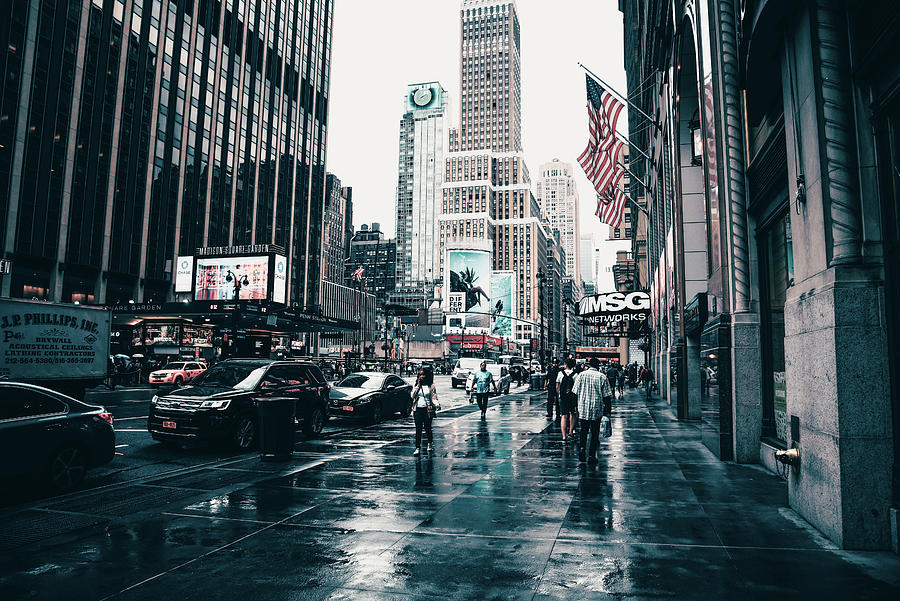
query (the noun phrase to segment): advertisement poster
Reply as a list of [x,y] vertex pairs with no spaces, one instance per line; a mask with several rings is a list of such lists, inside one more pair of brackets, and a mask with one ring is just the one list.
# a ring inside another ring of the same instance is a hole
[[194,256],[179,256],[177,260],[175,280],[175,292],[190,292],[193,281],[193,274]]
[[195,300],[233,300],[237,291],[241,300],[259,299],[264,301],[267,297],[269,256],[259,256],[257,257],[227,257],[201,258],[197,260],[195,295]]
[[[465,328],[482,328],[489,331],[490,325],[491,297],[491,256],[489,252],[477,250],[447,250],[447,273],[449,293],[464,293]],[[475,311],[479,314],[469,314]]]
[[287,264],[286,257],[279,255],[275,255],[275,260],[273,278],[273,296],[272,300],[277,303],[286,304],[287,298],[286,292],[287,272]]
[[514,314],[515,305],[516,274],[512,271],[493,271],[491,278],[491,303],[492,311],[497,312],[499,306],[499,314],[493,321],[491,333],[501,337],[509,337],[513,336],[512,318]]

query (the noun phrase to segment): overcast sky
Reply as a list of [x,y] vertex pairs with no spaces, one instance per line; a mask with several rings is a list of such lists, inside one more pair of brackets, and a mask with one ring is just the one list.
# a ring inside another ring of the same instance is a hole
[[[398,164],[399,126],[407,84],[439,80],[452,99],[448,127],[459,124],[459,0],[335,0],[330,96],[327,168],[353,189],[354,226],[378,221],[389,237],[394,237]],[[592,186],[575,160],[587,143],[587,121],[584,73],[577,63],[581,61],[607,82],[625,92],[625,75],[623,65],[622,19],[617,0],[517,0],[521,33],[523,147],[534,187],[540,164],[555,158],[574,164],[579,195],[582,233],[609,231],[593,214],[596,204]]]

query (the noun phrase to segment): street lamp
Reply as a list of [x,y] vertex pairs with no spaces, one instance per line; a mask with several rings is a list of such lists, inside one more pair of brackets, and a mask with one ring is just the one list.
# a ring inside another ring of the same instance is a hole
[[545,356],[544,333],[544,284],[547,279],[546,274],[539,268],[535,276],[539,283],[539,311],[541,320],[540,323],[540,349],[539,353],[542,370],[546,360]]
[[703,150],[702,137],[702,130],[698,111],[695,111],[693,117],[688,123],[688,127],[690,132],[692,156],[691,165],[698,166],[702,165],[702,154]]

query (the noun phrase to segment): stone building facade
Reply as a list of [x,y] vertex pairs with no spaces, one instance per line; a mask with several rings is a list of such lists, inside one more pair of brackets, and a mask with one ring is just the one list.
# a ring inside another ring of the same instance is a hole
[[900,49],[897,44],[900,7],[894,2],[742,0],[621,0],[629,92],[655,123],[629,112],[633,144],[648,151],[653,160],[632,163],[632,169],[644,176],[650,218],[648,248],[653,327],[651,357],[660,392],[681,418],[698,420],[707,446],[722,459],[775,467],[773,450],[799,448],[800,464],[786,472],[790,506],[839,546],[858,549],[896,548],[900,417],[898,372],[900,279],[898,205],[900,186]]

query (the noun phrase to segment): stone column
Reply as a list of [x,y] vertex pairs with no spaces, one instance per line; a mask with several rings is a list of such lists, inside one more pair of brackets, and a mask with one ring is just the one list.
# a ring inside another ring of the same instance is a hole
[[800,449],[801,464],[789,477],[790,506],[844,549],[889,549],[889,510],[891,502],[892,429],[882,277],[878,257],[862,257],[861,210],[855,140],[857,135],[871,135],[856,128],[845,13],[839,0],[818,0],[787,27],[785,100],[790,196],[796,199],[796,177],[802,173],[806,182],[805,203],[791,213],[796,284],[788,289],[785,307],[785,342],[787,414],[798,425],[790,443]]
[[733,408],[732,423],[734,461],[742,463],[754,463],[759,461],[759,445],[762,423],[761,383],[760,324],[757,302],[752,299],[750,271],[751,267],[746,197],[743,101],[739,78],[740,61],[737,31],[737,9],[735,0],[718,0],[716,6],[720,55],[720,82],[723,101],[721,111],[722,131],[724,192],[726,196],[722,202],[724,241],[723,257],[728,257],[728,275],[726,285],[729,295],[729,307],[731,314],[731,364],[733,371],[730,388]]

